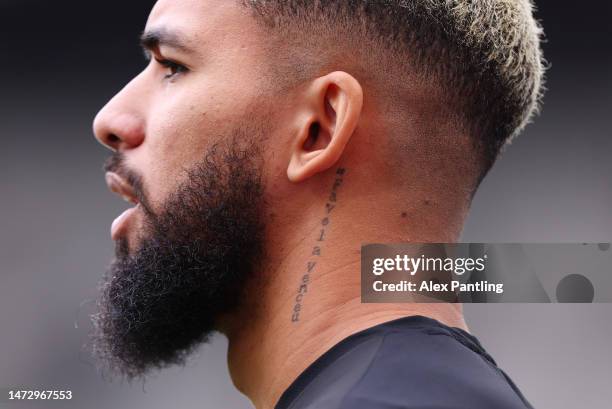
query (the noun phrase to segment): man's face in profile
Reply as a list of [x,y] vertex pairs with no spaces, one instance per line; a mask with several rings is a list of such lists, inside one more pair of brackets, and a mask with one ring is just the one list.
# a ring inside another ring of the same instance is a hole
[[268,153],[266,143],[273,130],[270,116],[272,99],[262,89],[261,72],[264,59],[252,20],[234,2],[193,0],[161,0],[153,9],[141,40],[150,60],[147,67],[107,104],[97,117],[94,126],[96,138],[116,151],[106,164],[108,186],[136,205],[114,220],[111,233],[117,244],[117,256],[108,272],[95,321],[95,350],[112,368],[130,377],[143,375],[148,369],[180,362],[188,352],[217,328],[216,319],[240,305],[246,281],[254,276],[254,267],[263,253],[264,219],[263,215],[265,176],[264,160]]

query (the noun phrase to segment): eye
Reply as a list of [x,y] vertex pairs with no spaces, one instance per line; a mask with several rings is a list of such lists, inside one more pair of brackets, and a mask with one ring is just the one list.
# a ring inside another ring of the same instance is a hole
[[165,59],[160,59],[156,58],[156,62],[168,70],[168,73],[163,78],[168,79],[175,77],[177,75],[187,72],[189,70],[184,66],[171,60]]

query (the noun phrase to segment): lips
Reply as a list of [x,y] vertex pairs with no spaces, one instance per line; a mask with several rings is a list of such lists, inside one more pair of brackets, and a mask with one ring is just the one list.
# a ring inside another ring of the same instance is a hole
[[109,190],[117,194],[127,202],[135,205],[135,206],[125,211],[114,220],[111,227],[111,236],[114,241],[126,235],[127,231],[136,211],[139,206],[138,198],[130,184],[118,174],[113,172],[107,172],[105,177]]
[[116,173],[112,172],[107,172],[105,176],[106,182],[110,190],[115,193],[119,195],[126,201],[133,204],[138,204],[138,200],[134,191],[128,182]]

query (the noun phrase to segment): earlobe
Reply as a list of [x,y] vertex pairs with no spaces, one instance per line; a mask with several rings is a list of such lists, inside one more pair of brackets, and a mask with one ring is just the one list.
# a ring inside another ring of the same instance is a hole
[[334,72],[316,79],[305,95],[307,115],[304,116],[293,144],[290,161],[287,171],[288,178],[293,182],[300,182],[309,178],[332,167],[338,162],[360,119],[363,103],[363,94],[361,85],[354,77],[345,72]]

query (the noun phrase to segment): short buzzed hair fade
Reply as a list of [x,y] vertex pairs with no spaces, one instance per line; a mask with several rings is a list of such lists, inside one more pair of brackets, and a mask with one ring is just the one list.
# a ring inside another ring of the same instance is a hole
[[[391,72],[389,66],[396,67],[394,72],[404,73],[418,82],[438,89],[430,95],[441,95],[445,108],[461,119],[480,156],[480,181],[494,163],[502,148],[518,134],[538,109],[543,90],[544,62],[540,47],[542,28],[533,16],[534,6],[530,0],[241,0],[266,27],[282,34],[283,42],[292,42],[292,38],[301,37],[300,45],[330,48],[335,42],[346,50],[351,50],[362,63],[370,65],[370,69]],[[307,59],[308,50],[296,51],[297,59]],[[295,69],[304,71],[303,60]]]

